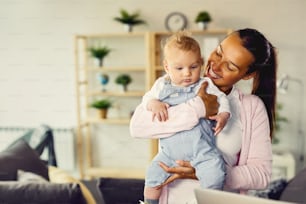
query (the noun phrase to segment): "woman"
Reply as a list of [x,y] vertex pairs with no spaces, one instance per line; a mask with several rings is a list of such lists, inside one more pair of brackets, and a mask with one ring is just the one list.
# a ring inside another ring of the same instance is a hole
[[[221,152],[227,164],[227,172],[225,184],[225,190],[244,193],[249,189],[261,189],[266,187],[270,181],[272,161],[271,138],[274,125],[276,85],[276,56],[274,48],[271,44],[261,33],[254,29],[243,29],[234,32],[225,38],[217,48],[212,53],[208,59],[205,69],[205,76],[209,77],[215,84],[218,88],[226,94],[230,102],[232,115],[225,128],[219,134],[216,139],[218,148]],[[151,114],[147,111],[141,105],[137,107],[130,126],[132,136],[139,137],[144,137],[139,130],[145,130],[146,134],[156,138],[169,136],[175,132],[191,128],[197,123],[199,118],[211,115],[217,111],[215,109],[211,109],[210,104],[215,105],[206,99],[213,100],[215,99],[200,90],[199,97],[186,103],[173,107],[169,109],[169,119],[166,121],[151,121]],[[165,183],[167,189],[162,192],[161,204],[184,203],[190,201],[193,197],[193,189],[199,186],[195,176],[194,170],[188,161],[178,161],[179,167],[168,167],[161,163],[161,167],[173,174]],[[234,85],[241,80],[248,80],[253,78],[252,94],[244,94]],[[204,102],[205,110],[198,110]],[[171,118],[175,118],[175,125],[173,125]],[[158,132],[161,125],[163,132]],[[139,120],[143,123],[134,122]],[[206,110],[212,112],[208,114]],[[182,180],[177,178],[186,178]]]

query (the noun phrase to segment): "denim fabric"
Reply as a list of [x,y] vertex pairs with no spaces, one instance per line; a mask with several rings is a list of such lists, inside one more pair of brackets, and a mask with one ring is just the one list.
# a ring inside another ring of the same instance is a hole
[[[175,160],[183,160],[190,161],[192,166],[196,169],[196,174],[202,187],[205,188],[222,189],[223,187],[225,176],[225,167],[223,159],[216,146],[214,133],[212,129],[213,122],[206,119],[200,119],[199,123],[194,127],[192,129],[179,132],[170,137],[160,139],[160,149],[158,154],[156,155],[148,169],[146,176],[146,185],[152,187],[156,186],[164,182],[170,175],[160,168],[159,164],[160,160],[169,166],[176,166]],[[170,82],[165,81],[164,89],[159,94],[160,100],[173,106],[186,101],[196,96],[196,92],[201,84],[201,81],[189,87],[178,87],[172,86]]]

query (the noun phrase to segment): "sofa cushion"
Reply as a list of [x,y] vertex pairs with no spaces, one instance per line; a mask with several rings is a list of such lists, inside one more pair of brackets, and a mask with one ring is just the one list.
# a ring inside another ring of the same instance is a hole
[[306,203],[306,168],[301,171],[291,180],[289,182],[287,186],[280,197],[280,200],[285,201],[293,202],[298,203]]
[[37,174],[30,172],[25,171],[18,169],[17,174],[17,181],[22,182],[43,182],[45,183],[49,181],[47,180],[41,176]]
[[98,181],[98,188],[99,188],[104,200],[105,204],[132,204],[139,203],[139,200],[144,200],[143,198],[144,180],[142,179],[135,179],[109,178],[100,178]]
[[79,185],[77,184],[55,184],[51,183],[31,182],[4,181],[0,182],[0,203],[11,204],[29,203],[34,204],[84,204],[84,202]]
[[79,184],[82,194],[87,204],[95,204],[97,203],[95,199],[89,189],[79,180],[73,177],[63,170],[53,166],[49,166],[49,174],[50,182],[55,183],[75,183]]
[[17,170],[19,169],[25,171],[32,172],[41,176],[48,180],[49,180],[48,173],[48,169],[44,162],[40,158],[36,151],[31,148],[24,140],[18,140],[12,144],[5,150],[0,153],[0,180],[17,180]]

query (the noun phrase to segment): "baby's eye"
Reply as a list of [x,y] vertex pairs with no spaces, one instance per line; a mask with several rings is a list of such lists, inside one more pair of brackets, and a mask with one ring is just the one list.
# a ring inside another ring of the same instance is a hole
[[176,69],[180,71],[180,70],[184,69],[181,67],[177,67]]
[[192,69],[196,69],[199,68],[199,65],[192,65],[191,67]]

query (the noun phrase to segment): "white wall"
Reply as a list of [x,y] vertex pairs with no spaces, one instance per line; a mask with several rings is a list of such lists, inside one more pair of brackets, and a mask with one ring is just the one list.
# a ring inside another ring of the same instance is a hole
[[[143,18],[147,21],[149,25],[135,27],[135,31],[164,31],[164,18],[172,11],[181,11],[188,17],[190,29],[197,29],[193,21],[198,11],[205,10],[210,11],[213,21],[209,28],[230,28],[235,29],[247,27],[257,28],[269,38],[278,50],[279,58],[279,74],[286,73],[293,77],[301,79],[306,76],[306,43],[305,39],[306,29],[305,21],[306,17],[306,0],[251,0],[247,1],[239,0],[192,0],[188,1],[160,0],[149,1],[139,0],[127,0],[123,1],[101,0],[1,0],[0,7],[0,125],[9,125],[36,126],[43,122],[56,127],[70,127],[76,124],[75,102],[73,36],[77,34],[117,32],[123,32],[122,26],[113,20],[121,8],[131,11],[140,10]],[[296,101],[301,94],[293,92],[279,98],[286,102],[285,113],[290,118],[289,133],[281,136],[281,146],[296,151],[298,143],[296,136],[297,113],[305,115],[305,107],[301,110]]]

